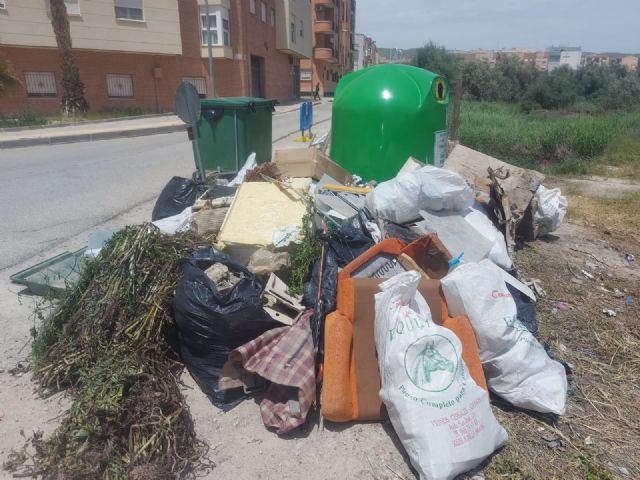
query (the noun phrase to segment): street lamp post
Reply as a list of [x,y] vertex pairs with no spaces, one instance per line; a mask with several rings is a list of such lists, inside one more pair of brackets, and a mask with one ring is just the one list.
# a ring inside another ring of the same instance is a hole
[[215,98],[215,85],[214,70],[212,52],[212,45],[211,32],[209,3],[208,0],[205,0],[205,6],[207,21],[207,34],[208,54],[208,58],[209,74],[211,86],[211,98]]

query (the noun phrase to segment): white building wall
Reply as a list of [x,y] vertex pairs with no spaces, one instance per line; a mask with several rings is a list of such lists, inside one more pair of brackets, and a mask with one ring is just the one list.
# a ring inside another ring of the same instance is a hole
[[[114,0],[78,0],[80,15],[69,15],[73,47],[79,49],[166,54],[182,54],[178,5],[178,0],[144,0],[143,5],[144,21],[115,19]],[[35,47],[57,47],[46,0],[6,0],[6,9],[0,13],[0,45]]]

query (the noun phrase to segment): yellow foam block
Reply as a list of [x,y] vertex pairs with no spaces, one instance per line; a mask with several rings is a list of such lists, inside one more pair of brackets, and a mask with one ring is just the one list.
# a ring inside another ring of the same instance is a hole
[[[303,217],[306,211],[305,205],[296,191],[268,182],[246,182],[240,185],[218,236],[218,246],[238,261],[246,264],[251,254],[258,249],[272,246],[274,233],[280,229],[301,227]],[[293,179],[292,186],[300,192],[308,189],[309,179]]]

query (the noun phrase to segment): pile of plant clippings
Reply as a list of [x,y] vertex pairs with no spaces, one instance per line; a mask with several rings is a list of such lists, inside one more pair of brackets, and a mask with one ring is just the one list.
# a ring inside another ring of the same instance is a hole
[[35,335],[33,347],[34,376],[44,394],[67,389],[74,400],[61,425],[48,440],[36,434],[32,440],[36,452],[31,467],[20,467],[45,478],[84,479],[112,479],[119,478],[152,479],[181,477],[202,460],[207,448],[195,435],[189,410],[177,383],[182,367],[172,346],[175,336],[172,308],[174,290],[181,276],[180,259],[206,243],[207,239],[197,239],[193,234],[161,235],[154,226],[142,225],[123,229],[106,245],[97,259],[86,264],[79,280],[58,304]]

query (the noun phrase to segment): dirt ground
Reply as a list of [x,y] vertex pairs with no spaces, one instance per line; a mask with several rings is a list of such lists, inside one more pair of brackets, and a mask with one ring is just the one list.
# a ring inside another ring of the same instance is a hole
[[[640,288],[640,238],[622,222],[606,223],[613,213],[591,211],[599,196],[620,195],[619,182],[610,182],[611,188],[600,190],[601,181],[550,179],[546,184],[568,186],[570,215],[560,229],[548,238],[524,245],[516,251],[515,260],[524,279],[539,279],[546,295],[539,300],[537,308],[541,342],[547,342],[558,359],[565,361],[572,370],[566,415],[554,418],[514,409],[498,399],[492,399],[495,415],[509,433],[508,445],[495,455],[480,469],[463,477],[471,479],[582,479],[595,480],[640,478]],[[301,431],[280,437],[264,428],[256,400],[247,400],[226,414],[215,408],[200,391],[188,374],[183,374],[184,392],[188,401],[198,435],[209,444],[210,468],[197,472],[200,478],[246,480],[251,479],[411,479],[416,478],[390,423],[359,423],[333,424],[320,421],[316,413]],[[4,305],[1,318],[4,334],[0,340],[4,354],[0,364],[0,462],[5,461],[11,449],[20,446],[20,429],[28,435],[38,427],[51,432],[69,402],[62,396],[41,400],[34,394],[29,373],[15,367],[28,364],[29,323],[18,319],[28,314],[29,304],[16,301],[14,305]],[[578,197],[594,199],[587,210]],[[12,478],[9,473],[0,470],[0,478]],[[1,286],[17,291],[3,279]],[[608,316],[602,309],[614,311],[616,316]]]

